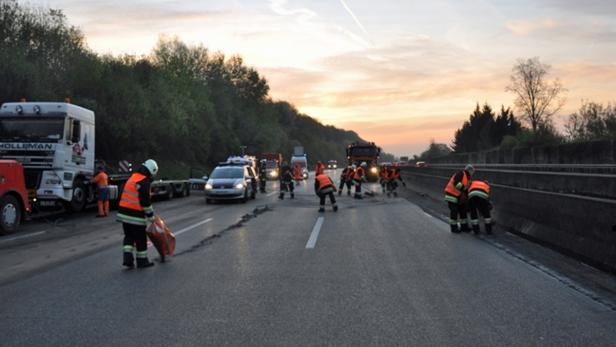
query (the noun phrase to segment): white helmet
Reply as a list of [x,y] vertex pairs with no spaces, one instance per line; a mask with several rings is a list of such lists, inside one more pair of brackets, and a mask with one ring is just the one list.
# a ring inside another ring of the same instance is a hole
[[143,164],[148,170],[152,176],[156,176],[156,175],[158,171],[158,164],[152,159],[147,159]]
[[367,165],[367,163],[366,162],[362,162],[361,165],[362,167],[366,167]]

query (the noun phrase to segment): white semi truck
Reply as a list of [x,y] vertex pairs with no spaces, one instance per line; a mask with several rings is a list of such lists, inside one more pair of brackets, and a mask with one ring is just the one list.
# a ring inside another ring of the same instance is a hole
[[[89,182],[95,173],[95,115],[93,111],[65,102],[8,102],[0,106],[0,159],[13,159],[23,164],[25,180],[29,199],[38,209],[51,209],[63,206],[70,211],[80,211],[96,199],[94,186]],[[189,181],[155,181],[152,186],[153,194],[169,197],[189,195]],[[110,175],[110,184],[115,185],[121,190],[129,174]]]

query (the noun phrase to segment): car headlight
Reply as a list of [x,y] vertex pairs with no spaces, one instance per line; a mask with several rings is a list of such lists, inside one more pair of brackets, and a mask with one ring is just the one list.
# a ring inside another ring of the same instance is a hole
[[213,188],[212,184],[208,183],[205,185],[205,189],[208,190],[209,190],[213,189]]
[[245,187],[243,183],[239,183],[235,185],[235,188],[238,189],[244,189]]
[[378,173],[378,169],[375,167],[373,167],[370,169],[371,173],[375,174]]
[[276,177],[278,176],[278,172],[276,171],[272,171],[270,174],[270,176],[275,178]]

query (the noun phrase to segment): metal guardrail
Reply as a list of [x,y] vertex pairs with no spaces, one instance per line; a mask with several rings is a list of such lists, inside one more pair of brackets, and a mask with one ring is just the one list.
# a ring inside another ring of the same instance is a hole
[[[505,172],[518,171],[531,173],[536,172],[570,173],[591,174],[616,174],[616,164],[488,164],[482,163],[484,164],[472,164],[476,170],[483,171],[498,171]],[[459,169],[463,168],[467,165],[466,163],[448,164],[435,163],[435,164],[428,163],[426,168]]]

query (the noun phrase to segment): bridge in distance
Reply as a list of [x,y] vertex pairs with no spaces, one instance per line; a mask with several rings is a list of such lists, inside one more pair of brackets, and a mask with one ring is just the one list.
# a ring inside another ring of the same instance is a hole
[[98,345],[379,345],[566,346],[570,345],[613,346],[616,339],[616,283],[613,276],[498,229],[496,236],[452,234],[438,212],[423,205],[413,192],[403,191],[399,198],[386,198],[377,184],[368,186],[377,195],[359,201],[343,195],[339,199],[340,211],[319,214],[311,180],[298,189],[296,200],[277,200],[277,182],[268,182],[268,192],[245,204],[205,204],[203,194],[195,193],[187,198],[155,203],[155,208],[177,234],[177,253],[168,262],[143,270],[123,270],[121,264],[121,226],[111,218],[94,219],[91,214],[65,215],[62,220],[40,219],[25,225],[20,233],[0,238],[0,334],[3,346]]

